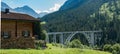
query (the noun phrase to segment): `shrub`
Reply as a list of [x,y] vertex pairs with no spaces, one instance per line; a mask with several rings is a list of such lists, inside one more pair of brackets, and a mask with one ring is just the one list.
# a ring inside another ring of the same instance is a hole
[[80,49],[84,48],[84,47],[78,39],[76,39],[74,40],[66,45],[68,46],[66,47],[73,48],[82,48]]
[[65,46],[63,44],[53,43],[52,42],[52,46],[61,47],[61,48]]
[[48,46],[46,46],[46,42],[42,40],[39,40],[35,41],[36,50],[37,49],[44,49]]
[[112,47],[113,50],[120,51],[120,44],[114,44]]
[[17,38],[15,38],[5,39],[2,38],[1,42],[2,40],[1,44],[1,48],[6,49],[24,49],[31,48],[35,48],[34,45],[34,39],[33,39],[30,37],[27,38],[21,37]]
[[120,54],[120,44],[113,44],[115,45],[106,44],[106,46],[105,44],[103,48],[105,52],[106,51],[112,52],[112,54]]
[[45,40],[47,34],[46,30],[42,30],[41,35],[41,40]]
[[84,49],[90,49],[90,47],[86,45],[82,45],[84,46]]
[[113,54],[117,53],[115,54],[120,54],[120,44],[115,44],[112,46],[112,50],[117,52],[112,52]]
[[117,54],[117,51],[113,50],[112,53],[113,54]]
[[57,46],[57,43],[52,43],[52,46]]
[[105,44],[107,45],[104,45],[103,50],[106,51],[112,52],[112,48],[110,47],[113,47],[109,44]]

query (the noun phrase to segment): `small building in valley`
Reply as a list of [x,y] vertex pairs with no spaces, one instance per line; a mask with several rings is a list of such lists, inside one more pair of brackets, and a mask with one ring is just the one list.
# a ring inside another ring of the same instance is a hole
[[2,10],[1,15],[1,39],[0,37],[1,41],[1,48],[35,48],[34,43],[34,41],[35,37],[33,36],[37,35],[39,34],[35,34],[34,31],[34,23],[37,22],[39,23],[41,21],[33,17],[26,14],[16,13],[9,12],[9,9],[7,9],[3,12]]

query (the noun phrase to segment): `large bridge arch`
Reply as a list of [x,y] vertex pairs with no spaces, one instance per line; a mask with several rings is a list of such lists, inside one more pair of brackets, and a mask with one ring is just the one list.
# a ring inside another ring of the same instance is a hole
[[80,40],[82,44],[87,45],[89,45],[88,39],[86,37],[83,33],[77,33],[71,38],[70,42],[74,40],[75,39],[76,39]]
[[[60,39],[59,39],[61,44],[65,44],[71,41],[71,40],[76,34],[80,33],[84,35],[87,39],[90,45],[90,46],[94,46],[96,42],[96,39],[99,39],[100,40],[102,36],[102,31],[75,31],[73,32],[51,32],[47,33],[46,41],[49,43],[49,36],[52,35],[53,35],[53,42],[56,43],[56,35],[60,34],[58,35],[60,35]],[[70,34],[66,37],[68,38],[64,38],[64,34]]]

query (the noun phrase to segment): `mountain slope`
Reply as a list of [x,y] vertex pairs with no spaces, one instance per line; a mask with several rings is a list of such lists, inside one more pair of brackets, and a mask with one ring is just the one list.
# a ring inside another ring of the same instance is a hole
[[64,4],[59,10],[64,10],[76,8],[88,1],[89,0],[67,0]]
[[1,2],[1,11],[4,11],[6,9],[4,8],[9,8],[11,10],[13,9],[6,4],[7,3]]
[[24,13],[35,17],[39,17],[39,16],[33,9],[28,6],[24,6],[22,7],[18,7],[13,10],[20,13]]
[[41,12],[40,14],[39,12],[39,17],[42,17],[50,13],[46,12]]
[[[104,3],[110,0],[105,1],[107,0],[90,0],[85,2],[83,3],[85,4],[81,4],[79,7],[71,9],[70,7],[70,9],[61,11],[55,12],[51,14],[49,14],[42,18],[41,20],[48,22],[48,26],[47,24],[48,28],[47,27],[48,31],[52,31],[50,32],[55,31],[67,31],[82,30],[91,30],[87,28],[88,29],[82,29],[83,25],[85,25],[86,21],[85,20],[89,18],[90,15],[99,10],[99,7]],[[75,26],[75,25],[79,25],[80,26]],[[62,27],[64,28],[61,28]]]
[[36,18],[40,17],[40,14],[37,14],[33,9],[28,6],[18,7],[14,9],[13,10],[10,6],[9,8],[9,5],[5,4],[7,3],[1,2],[1,11],[5,11],[5,10],[7,7],[10,11],[11,12],[21,13],[30,15]]
[[[101,39],[102,44],[108,43],[109,44],[120,43],[120,0],[90,0],[86,2],[75,8],[59,11],[52,13],[47,15],[40,19],[43,21],[46,21],[47,22],[45,28],[46,26],[47,31],[49,32],[70,31],[82,31],[97,30],[102,30],[103,32],[103,36],[102,41]],[[84,37],[79,37],[82,38]]]

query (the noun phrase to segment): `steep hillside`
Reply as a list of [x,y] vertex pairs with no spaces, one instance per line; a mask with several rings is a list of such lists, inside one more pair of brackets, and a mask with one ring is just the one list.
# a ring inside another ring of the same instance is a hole
[[67,31],[82,30],[91,30],[89,28],[83,29],[84,27],[82,26],[85,26],[90,27],[84,24],[88,21],[86,21],[89,17],[90,15],[97,11],[98,11],[99,7],[104,3],[107,1],[103,0],[90,0],[85,2],[83,2],[85,3],[76,8],[72,9],[71,9],[60,11],[47,15],[40,20],[42,20],[47,22],[48,31],[52,31],[50,32],[55,31]]
[[60,11],[63,10],[71,9],[76,8],[85,3],[90,0],[67,0],[61,8],[59,9]]
[[117,42],[120,43],[120,25],[119,27],[120,23],[120,0],[91,0],[84,2],[84,4],[82,4],[78,7],[71,9],[71,8],[66,10],[58,11],[51,14],[45,16],[40,20],[45,21],[47,22],[46,26],[45,26],[48,32],[52,32],[67,31],[77,31],[81,30],[79,31],[86,30],[102,30],[103,32],[103,37],[101,41],[102,44],[106,43],[110,43],[113,44]]

